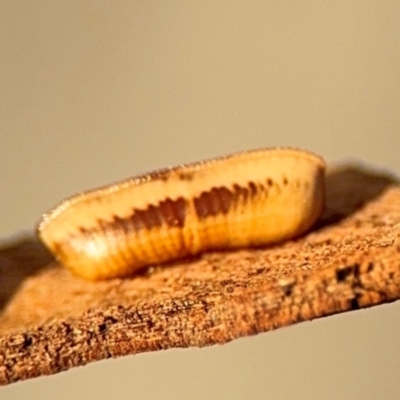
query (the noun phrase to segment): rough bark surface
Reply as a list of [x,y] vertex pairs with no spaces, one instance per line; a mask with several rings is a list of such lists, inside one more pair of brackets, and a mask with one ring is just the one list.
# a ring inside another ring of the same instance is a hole
[[205,346],[224,343],[244,335],[252,335],[307,320],[393,301],[400,298],[400,187],[394,178],[356,166],[349,165],[331,169],[328,175],[327,208],[321,220],[311,232],[299,239],[269,248],[248,249],[232,252],[215,252],[150,270],[131,279],[92,283],[75,277],[54,262],[41,244],[31,237],[20,238],[4,244],[0,250],[0,384],[51,374],[106,358],[176,347]]

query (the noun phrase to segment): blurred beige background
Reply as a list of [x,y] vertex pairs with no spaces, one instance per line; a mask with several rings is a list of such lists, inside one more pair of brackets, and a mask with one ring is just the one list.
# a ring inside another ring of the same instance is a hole
[[[400,2],[396,1],[223,1],[104,1],[0,0],[0,168],[3,180],[0,189],[1,237],[5,238],[31,228],[43,212],[67,195],[151,169],[260,146],[290,145],[310,149],[333,161],[356,159],[400,173]],[[0,389],[1,399],[249,399],[397,399],[400,391],[400,307],[397,303],[308,323],[206,349],[173,350],[100,362],[49,377],[24,382]]]

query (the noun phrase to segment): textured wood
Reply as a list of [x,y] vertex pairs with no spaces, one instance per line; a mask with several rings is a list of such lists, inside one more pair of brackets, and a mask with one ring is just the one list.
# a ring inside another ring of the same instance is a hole
[[171,264],[166,268],[149,271],[134,279],[88,282],[73,276],[55,263],[49,263],[49,256],[39,243],[29,238],[5,244],[0,252],[0,305],[2,309],[0,320],[0,383],[5,384],[42,375],[51,374],[101,359],[174,347],[203,346],[226,342],[242,336],[255,334],[307,320],[393,301],[400,298],[400,187],[392,178],[351,166],[331,170],[327,184],[328,206],[322,219],[312,232],[297,240],[276,247],[206,254],[201,257]]

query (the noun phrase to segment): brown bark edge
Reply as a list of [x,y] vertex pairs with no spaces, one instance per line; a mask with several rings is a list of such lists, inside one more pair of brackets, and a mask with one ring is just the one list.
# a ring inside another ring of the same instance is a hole
[[313,231],[298,239],[275,247],[211,253],[147,271],[131,279],[92,283],[75,277],[54,262],[41,244],[31,237],[20,238],[4,244],[0,250],[0,384],[51,374],[106,358],[176,347],[203,346],[225,343],[238,337],[260,333],[306,320],[394,301],[400,298],[400,187],[394,178],[356,165],[347,165],[330,169],[327,180],[327,208],[322,218]]

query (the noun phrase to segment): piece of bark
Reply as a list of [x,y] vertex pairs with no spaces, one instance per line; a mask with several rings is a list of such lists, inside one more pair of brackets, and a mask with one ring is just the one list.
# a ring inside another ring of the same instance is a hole
[[203,346],[226,342],[242,336],[260,333],[302,321],[397,300],[400,296],[400,187],[394,178],[355,166],[348,165],[330,170],[327,179],[327,209],[315,228],[302,238],[269,248],[209,253],[195,259],[181,261],[150,270],[134,278],[93,283],[75,277],[53,261],[42,245],[33,238],[16,240],[0,249],[0,383],[4,384],[57,372],[106,358],[176,347]]

